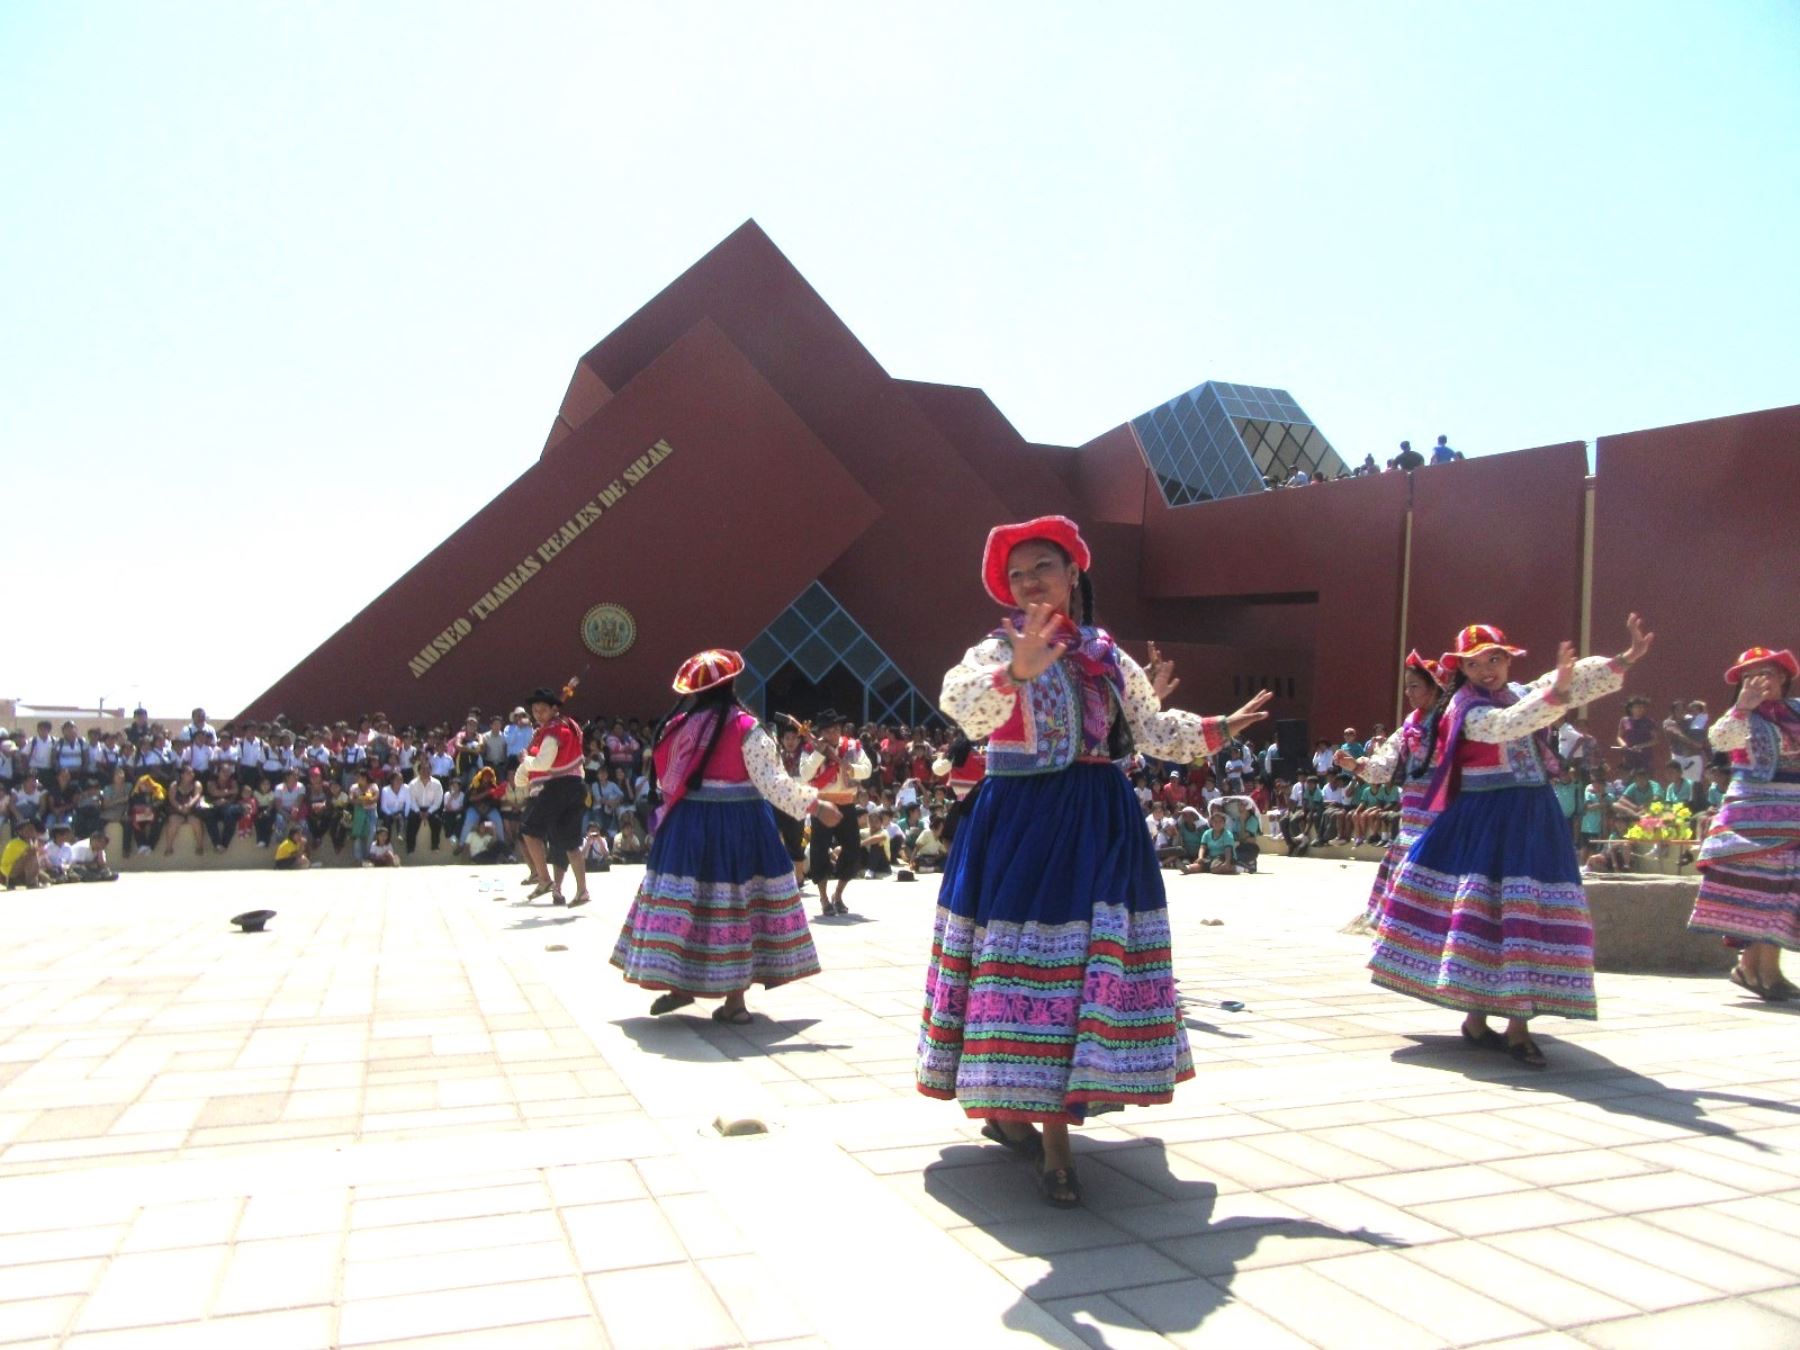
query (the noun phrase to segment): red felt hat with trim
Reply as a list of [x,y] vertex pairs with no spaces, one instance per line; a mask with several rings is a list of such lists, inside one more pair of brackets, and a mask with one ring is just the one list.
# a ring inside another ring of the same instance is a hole
[[1444,653],[1440,659],[1440,667],[1444,672],[1453,673],[1459,670],[1462,659],[1494,649],[1504,650],[1514,657],[1526,654],[1526,650],[1508,645],[1503,630],[1491,625],[1473,624],[1458,631],[1452,651]]
[[1789,677],[1800,676],[1800,662],[1790,649],[1771,649],[1756,645],[1741,653],[1736,663],[1725,672],[1724,677],[1729,684],[1739,684],[1744,674],[1749,668],[1762,664],[1774,664],[1787,673]]
[[674,691],[683,695],[695,694],[735,678],[745,670],[744,658],[737,652],[729,649],[708,649],[689,658],[680,667],[672,684]]
[[1027,541],[1040,540],[1056,544],[1067,553],[1076,567],[1085,572],[1090,568],[1091,554],[1074,521],[1061,515],[1048,515],[1024,522],[996,526],[990,532],[985,545],[982,567],[984,584],[991,597],[1004,607],[1012,608],[1015,604],[1007,578],[1007,563],[1013,549]]

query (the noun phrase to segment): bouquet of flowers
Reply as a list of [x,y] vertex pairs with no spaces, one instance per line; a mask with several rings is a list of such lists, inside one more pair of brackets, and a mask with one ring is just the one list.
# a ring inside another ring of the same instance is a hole
[[1690,841],[1695,837],[1691,810],[1686,804],[1654,802],[1647,807],[1643,816],[1625,832],[1625,838],[1640,841]]

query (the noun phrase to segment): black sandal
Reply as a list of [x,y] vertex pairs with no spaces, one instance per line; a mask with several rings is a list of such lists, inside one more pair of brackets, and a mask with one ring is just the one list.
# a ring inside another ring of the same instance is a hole
[[739,1007],[735,1009],[728,1009],[726,1005],[722,1005],[711,1013],[712,1020],[733,1025],[748,1025],[752,1023],[753,1017],[747,1007]]
[[1490,1027],[1484,1026],[1479,1033],[1472,1033],[1465,1022],[1460,1029],[1463,1040],[1472,1048],[1488,1050],[1508,1048],[1506,1041]]
[[590,903],[591,896],[585,891],[574,896],[568,903],[571,908],[581,906]]
[[981,1131],[982,1136],[1001,1145],[1016,1157],[1041,1167],[1043,1156],[1042,1136],[1035,1130],[1023,1138],[1011,1137],[997,1121],[989,1120],[983,1124]]
[[658,996],[650,1006],[650,1013],[656,1017],[691,1004],[695,1001],[691,995],[670,991]]
[[1728,976],[1729,981],[1763,1001],[1772,1001],[1772,991],[1746,973],[1741,966],[1734,966]]
[[1073,1209],[1081,1204],[1081,1191],[1074,1165],[1062,1168],[1045,1168],[1040,1175],[1040,1184],[1046,1204],[1061,1209]]
[[1518,1042],[1506,1042],[1506,1049],[1509,1056],[1522,1065],[1536,1069],[1542,1069],[1548,1067],[1548,1062],[1533,1040],[1528,1037]]

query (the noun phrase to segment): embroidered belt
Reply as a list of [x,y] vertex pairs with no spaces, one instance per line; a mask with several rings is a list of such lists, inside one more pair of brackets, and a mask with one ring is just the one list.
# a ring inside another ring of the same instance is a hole
[[753,782],[704,782],[701,786],[686,793],[686,800],[722,802],[736,802],[760,800],[761,794]]

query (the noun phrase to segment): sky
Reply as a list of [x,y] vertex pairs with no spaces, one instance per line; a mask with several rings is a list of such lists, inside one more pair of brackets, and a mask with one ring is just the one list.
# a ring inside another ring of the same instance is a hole
[[1446,434],[1469,455],[1503,451],[1800,402],[1800,6],[1788,0],[1710,4],[966,3],[200,4],[0,0],[0,433],[14,607],[0,651],[0,698],[234,713],[372,599],[536,458],[578,357],[746,218],[754,218],[893,375],[983,387],[1029,440],[1076,445],[1208,378],[1287,387],[1349,461]]

